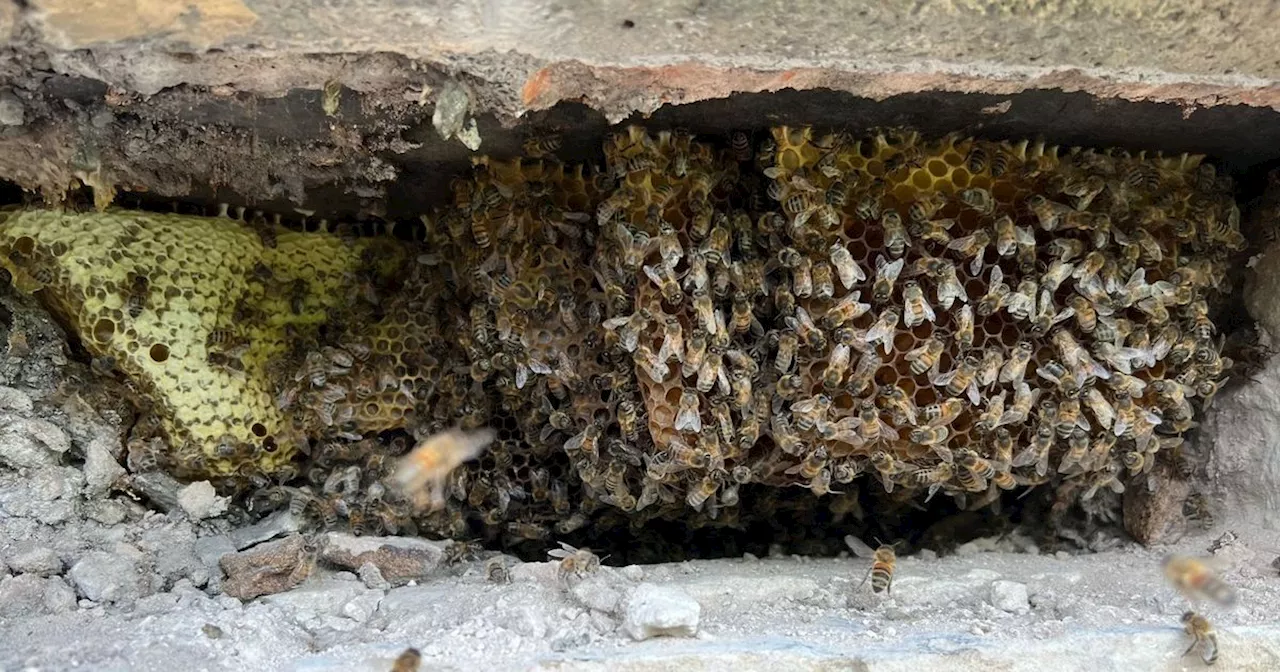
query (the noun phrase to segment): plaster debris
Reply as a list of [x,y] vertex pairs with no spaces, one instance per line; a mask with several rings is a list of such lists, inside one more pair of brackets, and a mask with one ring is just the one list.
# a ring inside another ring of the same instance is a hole
[[149,582],[144,581],[134,560],[121,553],[111,553],[96,551],[85,555],[72,566],[68,574],[81,596],[96,603],[131,601],[150,593]]
[[629,593],[624,609],[622,627],[629,636],[638,641],[660,636],[691,637],[697,633],[701,607],[699,603],[682,590],[643,582]]
[[21,100],[11,91],[6,89],[0,92],[0,125],[9,126],[22,126],[25,122],[25,108]]
[[7,564],[15,572],[23,574],[32,574],[44,577],[59,574],[63,571],[63,562],[56,552],[51,548],[44,546],[26,546],[7,558]]
[[179,506],[195,521],[220,515],[226,511],[228,499],[224,497],[218,497],[215,490],[209,481],[199,481],[183,487],[178,493],[177,498]]
[[85,455],[84,472],[86,484],[86,494],[93,496],[102,496],[121,477],[125,475],[126,471],[110,453],[111,442],[107,437],[97,437],[85,446]]
[[990,599],[993,606],[1006,612],[1017,614],[1026,614],[1030,609],[1030,605],[1027,586],[1022,583],[1004,580],[993,581],[990,588]]
[[388,589],[392,586],[383,576],[379,567],[371,562],[366,562],[361,565],[357,571],[357,575],[360,579],[368,588],[382,590]]

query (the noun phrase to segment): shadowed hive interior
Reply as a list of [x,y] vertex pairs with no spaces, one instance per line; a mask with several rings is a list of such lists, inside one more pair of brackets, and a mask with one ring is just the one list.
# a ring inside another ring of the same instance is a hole
[[[662,518],[696,526],[748,526],[777,510],[744,502],[743,490],[799,486],[833,518],[860,517],[869,492],[878,506],[908,507],[941,491],[964,509],[981,509],[1015,488],[1052,485],[1062,502],[1099,501],[1112,508],[1124,487],[1147,487],[1157,459],[1176,461],[1197,410],[1215,394],[1230,363],[1221,356],[1209,310],[1222,293],[1228,255],[1244,245],[1228,183],[1197,156],[1169,157],[946,137],[928,142],[905,130],[863,138],[781,126],[753,141],[739,133],[721,148],[682,132],[629,129],[605,140],[603,168],[561,164],[550,140],[529,143],[538,160],[476,161],[472,175],[454,180],[452,205],[380,236],[358,236],[351,230],[291,231],[260,218],[205,218],[120,211],[87,214],[17,211],[0,226],[4,262],[20,288],[35,290],[80,336],[102,372],[118,367],[150,410],[130,439],[130,459],[246,492],[257,510],[288,506],[325,526],[381,532],[534,540]],[[451,474],[444,510],[418,515],[381,481],[416,438],[456,425],[496,428],[499,438],[479,460]]]

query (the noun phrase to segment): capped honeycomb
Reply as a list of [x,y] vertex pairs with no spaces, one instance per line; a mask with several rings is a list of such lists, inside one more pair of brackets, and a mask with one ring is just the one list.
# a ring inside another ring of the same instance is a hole
[[[740,133],[723,149],[682,131],[627,129],[605,140],[602,167],[482,158],[452,185],[453,203],[423,217],[410,239],[280,231],[266,238],[253,222],[112,212],[94,216],[20,211],[0,225],[5,262],[21,288],[36,288],[77,330],[95,356],[108,357],[154,401],[170,456],[189,473],[252,487],[255,502],[310,512],[321,523],[374,531],[464,536],[476,528],[517,541],[575,532],[591,520],[672,517],[698,524],[739,524],[739,489],[747,484],[808,489],[844,512],[856,505],[855,487],[876,489],[899,503],[943,494],[974,510],[1010,491],[1048,483],[1082,501],[1129,487],[1153,487],[1152,466],[1181,452],[1183,436],[1221,385],[1232,361],[1221,356],[1210,311],[1225,290],[1226,259],[1244,246],[1229,183],[1198,156],[1175,157],[948,137],[928,141],[907,130],[863,137],[781,126],[753,143]],[[453,426],[495,428],[498,438],[484,456],[451,474],[444,510],[418,515],[380,481],[416,438]]]

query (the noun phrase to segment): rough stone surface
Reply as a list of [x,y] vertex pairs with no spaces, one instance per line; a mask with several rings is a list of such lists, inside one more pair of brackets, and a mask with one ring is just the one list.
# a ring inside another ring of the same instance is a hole
[[236,549],[244,549],[254,545],[277,537],[296,533],[300,528],[300,521],[287,510],[280,510],[268,516],[254,525],[238,528],[231,532],[229,538]]
[[368,588],[383,590],[390,588],[390,584],[383,576],[378,566],[370,562],[365,562],[358,568],[357,575]]
[[402,585],[410,580],[425,578],[438,566],[448,542],[438,542],[421,539],[392,537],[359,537],[344,533],[331,532],[325,534],[320,543],[320,558],[328,564],[355,571],[367,563],[376,566],[384,579],[394,585]]
[[7,557],[7,564],[16,573],[31,574],[44,577],[62,573],[63,567],[63,562],[57,553],[51,548],[44,546],[20,546],[18,551]]
[[92,496],[99,496],[105,493],[120,477],[124,476],[126,472],[111,454],[109,439],[104,437],[89,442],[85,449],[85,459],[84,470],[86,485],[86,493]]
[[30,617],[43,613],[45,609],[45,600],[46,580],[33,574],[25,574],[0,579],[0,618]]
[[298,534],[280,540],[264,543],[248,550],[222,556],[219,562],[227,577],[222,585],[224,594],[241,599],[247,599],[282,592],[299,584],[310,574],[315,561],[308,551],[306,541]]
[[1280,453],[1274,449],[1280,442],[1280,367],[1280,358],[1273,358],[1265,368],[1237,387],[1220,392],[1206,417],[1198,448],[1208,453],[1208,471],[1213,498],[1229,516],[1228,523],[1265,526],[1270,529],[1280,529]]
[[75,610],[77,601],[75,591],[60,577],[52,577],[46,581],[43,597],[43,606],[50,613],[57,614]]
[[[9,126],[22,126],[25,119],[25,111],[22,102],[9,90],[0,91],[0,125]],[[3,18],[0,16],[0,33],[4,33]]]
[[1126,490],[1123,497],[1123,521],[1125,529],[1139,542],[1149,545],[1171,540],[1184,533],[1187,522],[1183,513],[1183,507],[1191,490],[1191,483],[1185,479],[1175,478],[1169,465],[1160,465],[1152,472],[1157,484],[1154,492],[1149,489],[1145,483],[1137,482]]
[[218,497],[215,490],[209,481],[199,481],[187,485],[179,491],[177,497],[179,506],[195,521],[220,515],[227,510],[228,498]]
[[1030,609],[1030,605],[1027,586],[1022,583],[1004,580],[993,581],[990,588],[990,599],[993,606],[1006,612],[1017,614],[1026,614]]
[[622,627],[629,636],[638,641],[660,636],[691,637],[697,633],[701,609],[699,603],[682,590],[642,582],[627,595],[623,616]]
[[144,581],[134,560],[124,554],[95,551],[87,554],[76,562],[67,574],[75,585],[78,593],[83,597],[96,603],[109,602],[125,602],[137,599],[150,592],[148,583]]

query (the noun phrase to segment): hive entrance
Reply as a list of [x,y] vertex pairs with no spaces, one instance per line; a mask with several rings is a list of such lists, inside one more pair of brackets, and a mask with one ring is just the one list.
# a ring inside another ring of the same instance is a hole
[[[1121,487],[1148,487],[1156,463],[1176,461],[1180,435],[1226,369],[1204,323],[1222,291],[1227,254],[1243,243],[1222,176],[1195,157],[1162,157],[890,132],[859,135],[782,127],[745,136],[699,138],[679,131],[617,130],[588,167],[553,160],[485,160],[453,182],[452,202],[384,237],[335,226],[303,233],[252,213],[211,220],[150,214],[64,215],[19,212],[0,226],[14,282],[41,295],[81,336],[98,369],[129,380],[156,403],[130,439],[131,466],[165,468],[239,491],[256,513],[288,506],[317,525],[380,533],[474,537],[535,554],[553,537],[641,559],[762,550],[771,540],[802,552],[829,552],[848,531],[916,541],[949,507],[983,512],[962,519],[988,529],[1017,519],[1022,504],[1041,517],[1055,500],[1113,513]],[[445,511],[416,516],[379,482],[413,438],[454,425],[497,428],[498,440],[482,459],[451,477]],[[104,246],[117,250],[101,268],[80,260]],[[228,245],[240,252],[215,265],[206,261]],[[616,539],[632,532],[644,550]]]

